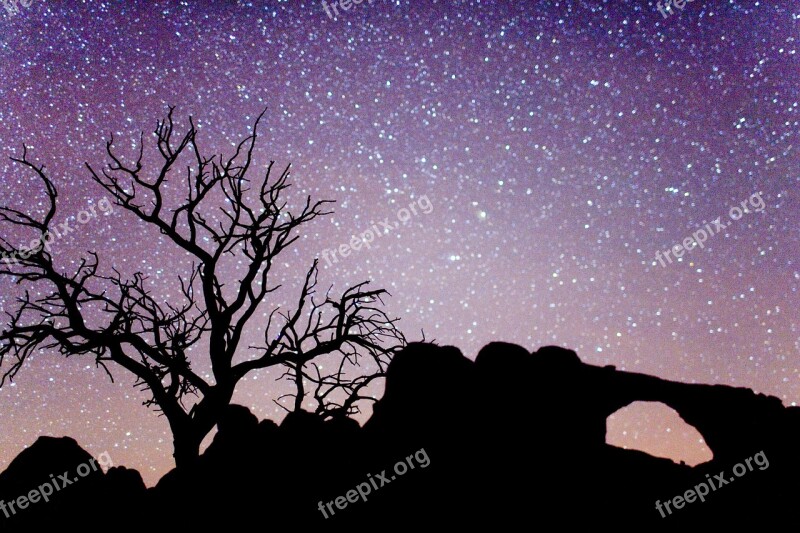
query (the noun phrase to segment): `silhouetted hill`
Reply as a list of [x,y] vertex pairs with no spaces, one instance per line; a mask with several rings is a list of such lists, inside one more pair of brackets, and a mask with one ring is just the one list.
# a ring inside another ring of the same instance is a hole
[[[88,527],[105,525],[110,518],[122,519],[134,516],[147,497],[146,487],[139,473],[124,467],[112,467],[104,474],[101,464],[79,446],[75,440],[67,437],[57,438],[43,436],[16,457],[0,476],[0,529],[4,531],[16,531],[53,525],[73,523]],[[20,496],[25,496],[28,501],[24,501],[17,503]]]
[[[790,521],[797,496],[800,409],[784,407],[778,399],[740,388],[678,383],[650,376],[584,364],[574,351],[548,346],[531,353],[516,344],[492,343],[481,349],[474,363],[455,348],[414,342],[395,357],[387,371],[386,390],[363,429],[350,419],[322,420],[310,413],[294,412],[280,424],[258,420],[246,407],[230,405],[213,441],[194,468],[169,471],[154,488],[146,490],[137,472],[121,469],[94,472],[58,493],[49,503],[38,502],[0,526],[25,527],[35,523],[86,524],[87,515],[100,522],[113,516],[145,519],[164,528],[174,525],[197,527],[257,525],[261,528],[296,527],[397,529],[401,527],[489,528],[493,531],[519,526],[552,530],[608,524],[618,529],[759,528]],[[607,416],[636,401],[660,401],[674,409],[702,434],[715,459],[694,468],[605,444]],[[51,473],[71,472],[91,458],[71,439],[40,438],[0,475],[0,496],[7,502],[46,481]],[[690,490],[696,491],[691,503],[673,500]],[[672,501],[672,508],[658,512],[655,501]],[[708,486],[723,471],[724,486]],[[697,499],[704,483],[709,494]]]

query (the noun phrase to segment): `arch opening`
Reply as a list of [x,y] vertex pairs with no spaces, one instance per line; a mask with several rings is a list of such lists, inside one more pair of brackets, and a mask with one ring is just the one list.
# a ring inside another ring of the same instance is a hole
[[683,462],[691,467],[712,460],[713,454],[696,428],[686,423],[675,410],[660,402],[636,401],[610,415],[607,419],[606,443],[621,448],[641,451],[656,457],[667,458],[677,463]]

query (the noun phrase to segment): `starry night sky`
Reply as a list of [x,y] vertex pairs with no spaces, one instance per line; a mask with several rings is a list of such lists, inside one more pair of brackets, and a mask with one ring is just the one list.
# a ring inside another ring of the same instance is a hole
[[[156,123],[173,104],[180,132],[193,116],[206,154],[231,154],[236,143],[250,132],[256,116],[267,107],[257,154],[263,162],[291,163],[295,193],[336,201],[335,214],[315,221],[275,270],[286,289],[268,303],[290,305],[311,260],[425,197],[432,207],[333,265],[321,261],[320,285],[338,290],[367,279],[391,292],[387,305],[410,340],[425,338],[458,346],[470,359],[490,340],[514,341],[530,349],[552,343],[575,349],[584,361],[683,381],[747,386],[793,405],[800,400],[800,321],[798,315],[800,231],[798,224],[800,77],[800,4],[792,0],[747,1],[695,0],[665,19],[650,0],[576,1],[365,1],[331,21],[320,1],[120,2],[35,0],[13,17],[0,7],[0,195],[4,204],[40,214],[45,194],[35,178],[7,159],[28,144],[30,157],[44,165],[60,189],[59,221],[103,200],[104,191],[91,180],[83,162],[102,167],[105,141],[113,132],[122,153],[135,154],[141,130],[151,148]],[[172,439],[165,419],[146,409],[130,375],[116,370],[114,384],[87,359],[65,359],[43,351],[0,394],[0,469],[41,434],[74,436],[93,456],[107,450],[116,463],[137,468],[150,486],[172,466]],[[91,250],[99,251],[102,266],[147,273],[161,299],[175,298],[175,277],[186,263],[173,246],[118,207],[53,244],[56,263],[68,270]],[[695,464],[711,456],[698,434],[664,406],[633,405],[610,418],[608,441]],[[241,384],[234,399],[262,418],[280,419],[278,372],[261,371]],[[655,257],[720,216],[727,227],[681,258],[662,267]],[[728,210],[758,193],[765,205],[732,222]],[[0,306],[11,309],[18,290],[7,278],[0,281]],[[263,323],[256,320],[243,345],[261,340]],[[23,241],[10,226],[1,226],[0,234]]]

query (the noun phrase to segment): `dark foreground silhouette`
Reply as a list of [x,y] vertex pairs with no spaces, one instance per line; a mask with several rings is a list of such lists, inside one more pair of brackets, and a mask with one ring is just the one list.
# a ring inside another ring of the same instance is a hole
[[[49,525],[77,525],[86,530],[114,527],[160,531],[172,526],[209,527],[306,528],[397,530],[408,526],[501,530],[514,526],[550,530],[607,524],[623,529],[667,530],[730,527],[758,529],[793,522],[798,495],[800,408],[783,406],[780,400],[742,388],[676,383],[654,377],[584,364],[574,351],[548,346],[531,353],[517,345],[496,342],[485,346],[473,363],[456,348],[414,343],[397,355],[388,369],[385,394],[363,428],[349,418],[324,422],[310,413],[292,412],[279,426],[268,420],[260,421],[243,406],[230,406],[215,438],[195,467],[168,472],[154,488],[146,489],[138,472],[121,467],[95,471],[7,518],[0,512],[0,531],[14,531]],[[715,459],[694,468],[605,444],[606,417],[634,401],[659,401],[671,407],[702,434]],[[0,500],[10,502],[64,472],[72,472],[92,458],[71,439],[42,437],[17,457],[0,477]],[[657,511],[656,502],[670,501],[702,483],[715,486],[704,498]],[[749,461],[749,471],[736,478],[731,469],[760,453],[769,463]]]

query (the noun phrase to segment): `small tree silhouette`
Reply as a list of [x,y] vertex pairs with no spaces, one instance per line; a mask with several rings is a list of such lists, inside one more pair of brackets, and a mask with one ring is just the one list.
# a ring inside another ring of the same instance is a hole
[[[265,345],[242,347],[242,336],[267,297],[281,286],[269,283],[276,257],[297,240],[296,229],[326,214],[327,200],[312,202],[309,195],[300,214],[292,213],[283,199],[287,190],[290,165],[272,180],[273,160],[255,188],[246,176],[254,169],[253,155],[263,111],[256,120],[251,134],[240,142],[231,158],[203,156],[197,142],[197,130],[190,116],[188,130],[180,140],[174,140],[173,107],[164,120],[158,121],[155,133],[161,164],[154,178],[143,178],[144,136],[142,132],[137,160],[128,164],[116,153],[113,136],[105,143],[109,164],[99,172],[87,163],[91,177],[111,195],[115,204],[161,232],[169,241],[192,258],[192,267],[178,273],[182,302],[155,297],[147,277],[139,271],[127,279],[113,266],[110,274],[100,274],[98,253],[92,252],[70,274],[57,267],[46,245],[22,254],[4,237],[0,237],[0,253],[19,254],[19,260],[0,265],[0,274],[26,286],[0,336],[0,386],[14,377],[35,350],[56,349],[64,356],[87,355],[112,378],[108,363],[114,363],[136,376],[137,384],[151,394],[146,403],[165,415],[174,437],[174,455],[177,466],[193,463],[198,456],[201,441],[215,426],[241,380],[252,371],[281,365],[295,387],[293,409],[300,409],[312,388],[318,414],[326,418],[356,413],[360,401],[373,399],[363,391],[383,375],[391,356],[405,345],[405,338],[382,307],[385,290],[367,290],[367,282],[352,286],[338,300],[327,294],[322,302],[314,302],[318,271],[316,259],[307,272],[296,309],[291,313],[273,309],[264,328]],[[0,220],[41,236],[48,235],[55,221],[58,192],[45,170],[31,161],[25,146],[21,158],[10,158],[43,181],[50,205],[41,219],[9,207],[0,207]],[[166,185],[186,158],[185,194],[172,209],[167,206],[171,192]],[[222,259],[235,258],[245,273],[231,284],[219,276]],[[206,351],[213,381],[199,374],[188,352]]]

